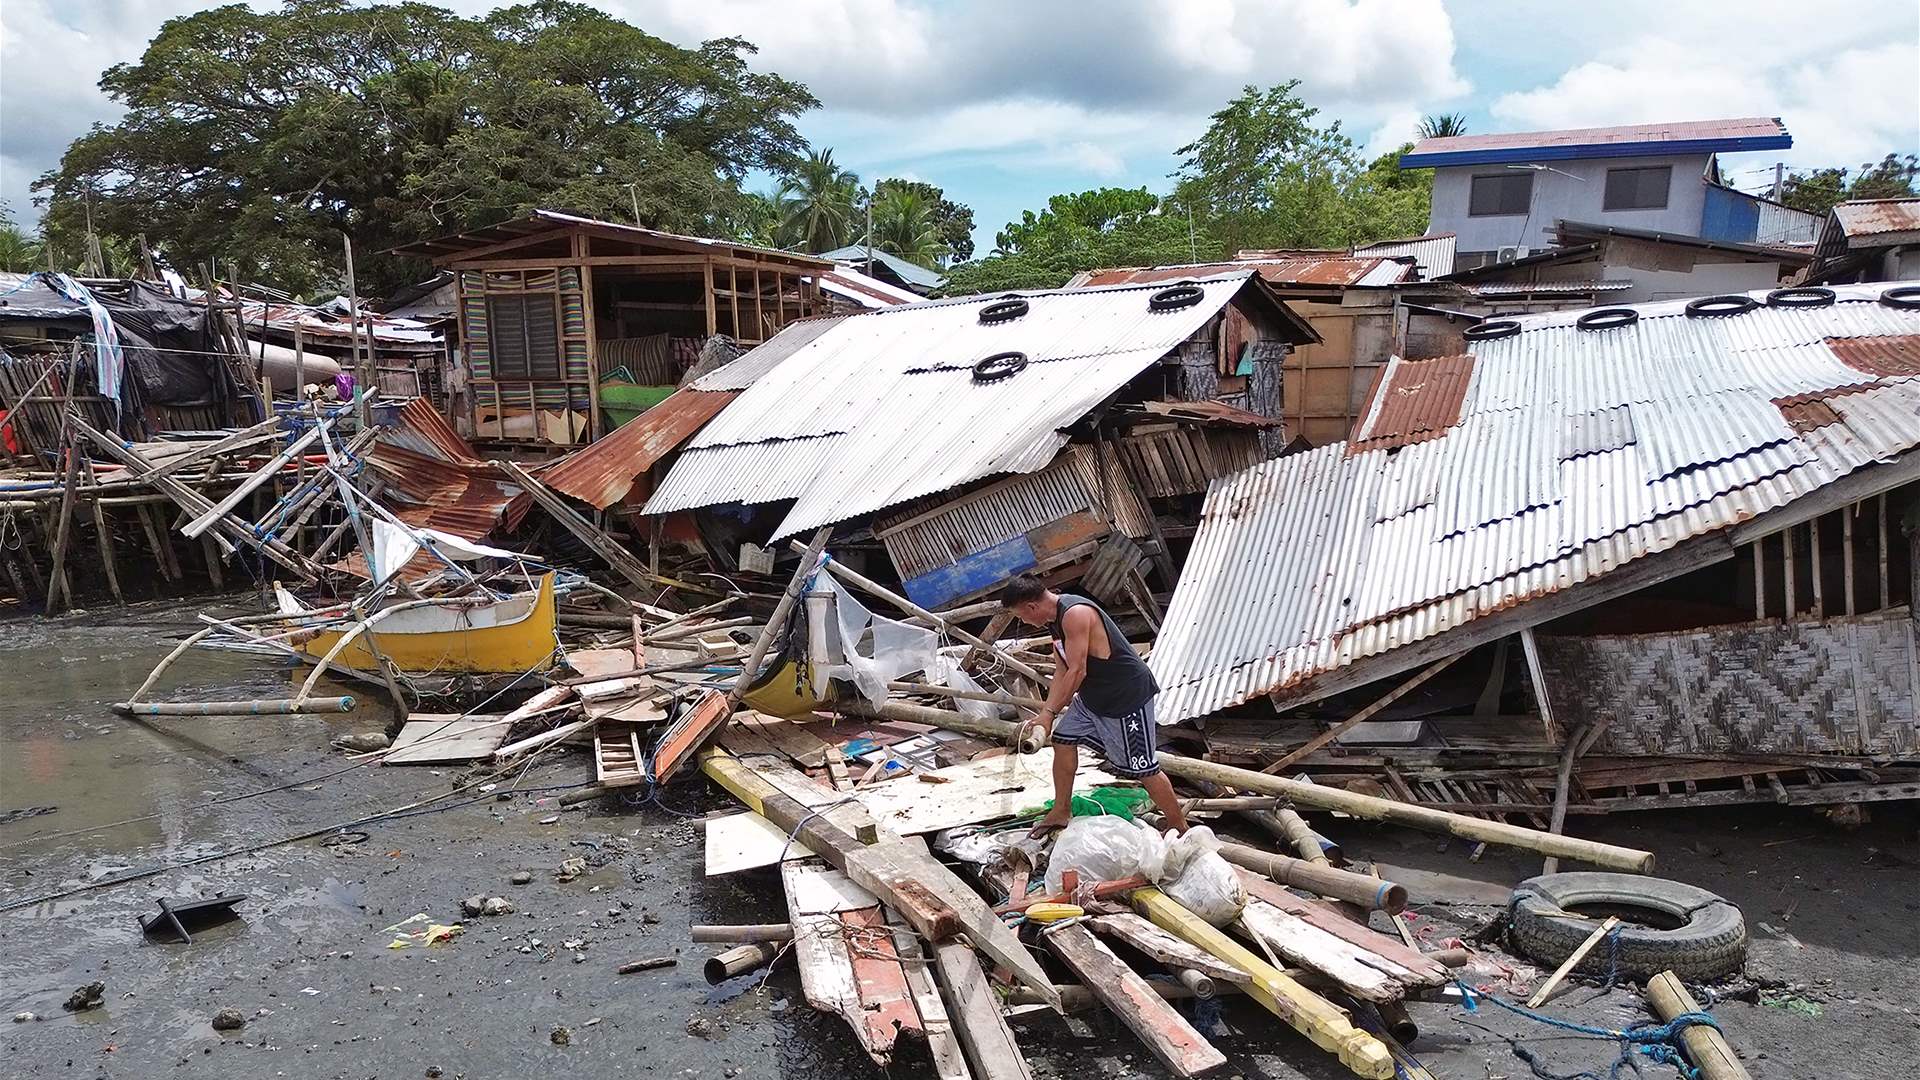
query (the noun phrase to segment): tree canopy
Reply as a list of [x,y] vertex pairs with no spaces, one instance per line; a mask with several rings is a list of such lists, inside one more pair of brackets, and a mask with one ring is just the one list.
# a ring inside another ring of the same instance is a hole
[[1245,249],[1334,249],[1423,233],[1428,225],[1432,171],[1400,169],[1397,163],[1406,146],[1367,162],[1337,123],[1319,126],[1317,110],[1297,97],[1298,80],[1261,90],[1252,86],[1214,115],[1204,134],[1176,151],[1182,158],[1173,193],[1163,198],[1142,189],[1104,189],[1054,197],[1042,213],[1027,212],[999,234],[994,253],[951,270],[945,291],[953,295],[1002,289],[1058,287],[1080,270],[1109,266],[1157,265],[1226,259]]
[[138,61],[109,68],[100,85],[127,110],[115,125],[99,125],[70,145],[58,166],[35,183],[49,200],[43,226],[50,242],[81,235],[89,202],[95,230],[125,238],[142,233],[177,266],[236,259],[295,292],[335,283],[341,231],[353,236],[363,289],[374,291],[402,283],[422,269],[377,254],[402,242],[489,224],[544,204],[626,221],[638,207],[641,224],[684,232],[717,233],[754,212],[739,183],[752,169],[786,171],[805,148],[793,118],[819,104],[801,84],[747,67],[755,47],[736,37],[680,48],[581,3],[537,0],[471,19],[421,2],[358,7],[347,0],[292,0],[265,14],[235,3],[167,21]]
[[1835,205],[1844,201],[1910,197],[1920,193],[1915,186],[1916,178],[1920,178],[1920,157],[1913,154],[1897,155],[1890,153],[1880,161],[1863,163],[1856,170],[1840,167],[1832,167],[1790,172],[1783,186],[1782,202],[1794,208],[1824,215]]

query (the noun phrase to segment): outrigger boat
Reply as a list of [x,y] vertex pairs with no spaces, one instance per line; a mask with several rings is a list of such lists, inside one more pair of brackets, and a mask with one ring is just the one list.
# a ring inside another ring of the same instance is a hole
[[[354,627],[318,630],[293,645],[306,655],[363,670],[379,670],[379,655],[403,672],[518,674],[547,668],[556,656],[556,613],[553,572],[543,573],[532,590],[500,599],[482,596],[444,597],[425,604],[395,603],[393,612],[340,647],[342,640],[355,631]],[[292,599],[283,594],[282,609]]]

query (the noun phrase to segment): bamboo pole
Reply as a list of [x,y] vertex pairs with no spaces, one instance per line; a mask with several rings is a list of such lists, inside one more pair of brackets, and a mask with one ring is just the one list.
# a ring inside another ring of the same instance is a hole
[[790,923],[770,924],[720,925],[695,925],[690,928],[690,940],[697,943],[723,943],[782,942],[792,940],[793,932]]
[[1279,883],[1358,905],[1368,910],[1380,910],[1395,915],[1407,905],[1407,891],[1399,884],[1234,843],[1222,843],[1220,853],[1227,861],[1264,875]]
[[[1295,805],[1345,813],[1353,817],[1396,824],[1544,854],[1627,872],[1650,873],[1656,859],[1651,852],[1549,833],[1500,821],[1482,819],[1326,786],[1299,781],[1162,751],[1158,759],[1163,770],[1173,778],[1211,783],[1291,800]],[[836,707],[856,714],[927,723],[985,737],[1012,740],[1020,724],[965,716],[947,710],[890,702],[877,708],[847,702]]]
[[902,702],[885,702],[877,706],[868,705],[864,700],[856,699],[832,704],[835,710],[844,714],[861,716],[872,719],[887,719],[930,724],[1016,746],[1021,753],[1034,753],[1047,744],[1039,731],[1014,722],[974,717],[954,711]]
[[[769,619],[756,639],[747,660],[729,695],[733,706],[738,704],[757,675],[774,639],[784,630],[787,619],[807,581],[814,572],[814,567],[832,534],[832,526],[821,526],[815,533],[810,543],[800,550],[800,561]],[[709,287],[711,283],[711,263],[708,263]],[[709,288],[709,310],[711,322],[711,292]]]
[[[1683,1029],[1680,1035],[1682,1046],[1704,1080],[1752,1080],[1720,1030],[1703,1024],[1692,1024]],[[1671,1022],[1681,1015],[1703,1011],[1678,977],[1672,971],[1664,971],[1647,982],[1647,997],[1655,1012],[1664,1021]]]

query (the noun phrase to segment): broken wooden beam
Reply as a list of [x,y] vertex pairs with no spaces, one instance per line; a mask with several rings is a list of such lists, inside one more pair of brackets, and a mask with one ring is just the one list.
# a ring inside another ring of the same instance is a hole
[[934,970],[966,1057],[978,1080],[1033,1080],[1033,1074],[1008,1025],[998,996],[988,980],[973,949],[963,942],[950,941],[933,944]]
[[1078,921],[1069,921],[1043,930],[1043,937],[1059,958],[1130,1028],[1160,1063],[1178,1077],[1197,1077],[1224,1066],[1227,1059],[1141,977],[1096,938],[1090,928]]
[[1366,1080],[1391,1080],[1395,1066],[1387,1047],[1367,1032],[1353,1026],[1340,1010],[1153,887],[1133,892],[1130,900],[1138,911],[1157,925],[1231,965],[1247,972],[1252,977],[1245,991],[1259,1003],[1323,1049],[1334,1054],[1351,1071]]
[[551,516],[616,571],[635,585],[650,586],[655,580],[642,564],[602,530],[577,512],[543,483],[516,463],[502,460],[493,464],[524,490]]
[[754,811],[823,857],[907,918],[917,931],[936,943],[954,936],[950,920],[957,920],[974,945],[1025,983],[1047,993],[1053,986],[1043,967],[984,900],[927,851],[924,842],[887,836],[871,846],[862,842],[857,833],[874,825],[864,808],[829,790],[820,788],[823,802],[818,807],[805,805],[741,760],[715,749],[701,754],[703,772]]

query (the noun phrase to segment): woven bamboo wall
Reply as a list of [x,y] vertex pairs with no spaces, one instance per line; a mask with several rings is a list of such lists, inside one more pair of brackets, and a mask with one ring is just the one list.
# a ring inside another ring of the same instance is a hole
[[1905,757],[1920,751],[1920,719],[1915,716],[1920,677],[1914,622],[1905,606],[1858,617],[1747,625],[1667,634],[1541,638],[1539,644],[1554,709],[1568,728],[1605,719],[1609,725],[1595,752],[1621,754],[1765,753],[1833,754]]

